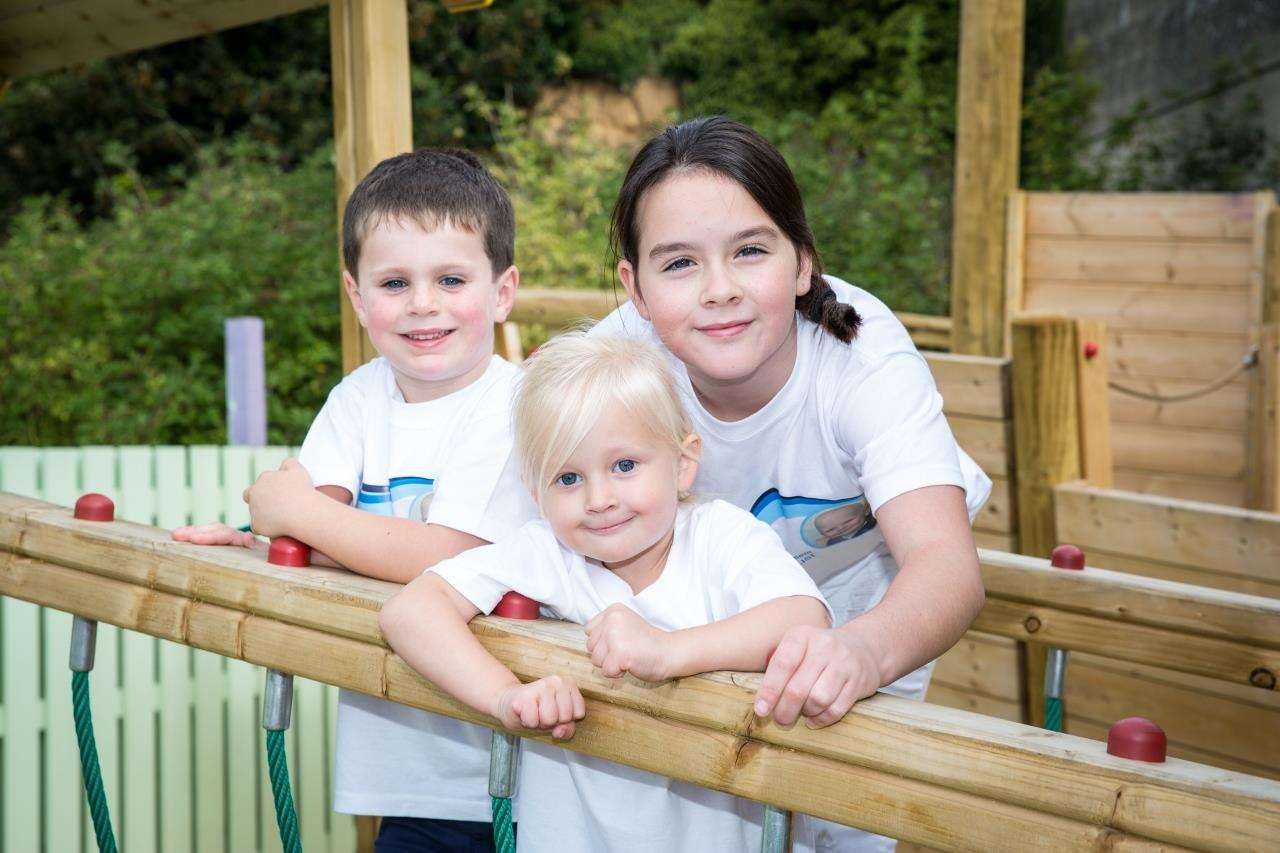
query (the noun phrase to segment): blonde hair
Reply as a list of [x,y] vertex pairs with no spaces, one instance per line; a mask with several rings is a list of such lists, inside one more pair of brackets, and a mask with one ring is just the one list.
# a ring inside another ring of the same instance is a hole
[[524,482],[540,500],[556,474],[595,425],[601,414],[610,406],[620,406],[657,440],[679,451],[692,429],[664,356],[652,345],[636,339],[587,335],[585,328],[564,333],[548,341],[529,358],[514,401],[514,436]]

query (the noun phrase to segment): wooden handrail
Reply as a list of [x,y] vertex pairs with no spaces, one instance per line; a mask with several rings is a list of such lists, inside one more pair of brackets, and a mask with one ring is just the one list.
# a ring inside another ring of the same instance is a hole
[[[588,714],[568,748],[939,849],[1090,849],[1105,845],[1149,849],[1155,842],[1218,850],[1263,848],[1280,833],[1280,783],[1172,759],[1160,766],[1108,757],[1102,744],[964,712],[883,696],[864,701],[836,725],[817,731],[756,720],[750,708],[758,675],[715,673],[655,685],[600,676],[589,663],[580,626],[552,622],[522,623],[483,617],[472,624],[484,645],[525,680],[556,672],[574,676],[588,701]],[[426,683],[385,647],[377,626],[377,611],[396,586],[340,571],[271,567],[259,553],[231,548],[203,548],[170,541],[164,530],[122,522],[103,524],[74,520],[68,509],[0,492],[0,593],[248,661],[463,719],[494,725]],[[1058,580],[1033,567],[1023,592]],[[1085,575],[1098,588],[1116,580],[1094,571]],[[1171,626],[1189,616],[1173,609],[1162,624]],[[1265,641],[1272,629],[1265,624],[1250,633]]]
[[[599,320],[627,300],[623,291],[530,288],[519,290],[509,321],[524,324],[542,324],[554,329],[564,328],[585,320]],[[917,346],[928,349],[943,350],[949,349],[952,323],[950,317],[896,312],[896,316],[903,322]]]

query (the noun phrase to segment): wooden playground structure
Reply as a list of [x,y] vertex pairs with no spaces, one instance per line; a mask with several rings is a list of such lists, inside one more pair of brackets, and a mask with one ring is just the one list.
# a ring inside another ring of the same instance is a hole
[[[524,679],[571,672],[588,698],[589,715],[568,747],[786,808],[817,815],[936,849],[1273,849],[1280,834],[1280,549],[1280,217],[1273,194],[1028,193],[1017,187],[1024,0],[963,0],[961,29],[951,317],[899,315],[927,356],[957,440],[993,479],[993,495],[974,525],[989,601],[967,636],[938,661],[926,705],[878,695],[821,732],[754,722],[748,700],[757,676],[721,672],[654,686],[592,672],[577,627],[482,618],[474,626],[485,645]],[[375,613],[394,587],[337,571],[278,569],[254,555],[183,547],[150,526],[77,521],[63,508],[0,492],[0,593],[234,658],[492,726],[423,682],[384,646]],[[405,4],[383,0],[331,0],[330,5],[339,210],[356,181],[379,160],[412,147]],[[319,5],[317,0],[259,2],[134,4],[74,0],[1,13],[0,78],[116,54]],[[500,352],[519,361],[521,324],[556,328],[615,308],[612,292],[525,290],[497,338]],[[1108,756],[1102,743],[1112,722],[1136,714],[1154,719],[1168,734],[1170,761],[1150,765]],[[1050,649],[1068,651],[1063,735],[1043,730]],[[348,371],[374,354],[343,300],[343,362]],[[1090,569],[1053,569],[1045,558],[1062,541],[1082,547]]]

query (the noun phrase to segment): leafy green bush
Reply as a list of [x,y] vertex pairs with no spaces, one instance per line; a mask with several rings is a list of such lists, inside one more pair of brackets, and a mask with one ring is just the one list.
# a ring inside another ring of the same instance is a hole
[[166,204],[157,204],[133,172],[121,171],[102,190],[114,195],[113,216],[83,229],[65,203],[30,199],[13,221],[11,237],[0,246],[0,325],[0,444],[224,443],[223,319],[234,315],[258,315],[265,319],[270,443],[297,442],[338,375],[338,277],[331,156],[319,153],[284,175],[272,164],[270,151],[244,143],[201,153],[193,179]]

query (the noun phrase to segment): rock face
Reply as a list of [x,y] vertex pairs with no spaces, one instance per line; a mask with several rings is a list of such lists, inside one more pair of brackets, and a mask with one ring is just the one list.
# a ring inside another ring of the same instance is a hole
[[679,91],[675,84],[659,77],[643,77],[627,91],[608,84],[594,81],[572,81],[566,85],[545,88],[539,98],[535,113],[544,119],[548,133],[554,137],[576,122],[584,125],[588,136],[593,142],[616,147],[636,146],[658,128],[666,125],[679,105]]

